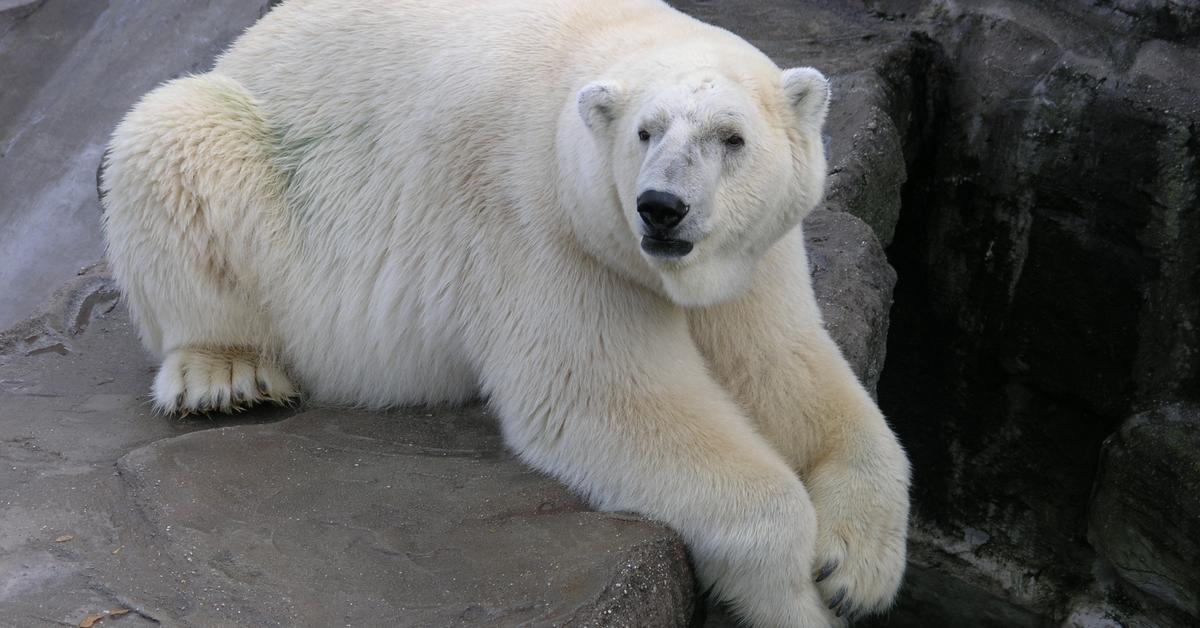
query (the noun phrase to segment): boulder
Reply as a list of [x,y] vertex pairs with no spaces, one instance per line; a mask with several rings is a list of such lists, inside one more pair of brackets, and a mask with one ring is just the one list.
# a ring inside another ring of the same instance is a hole
[[880,242],[868,225],[851,214],[818,209],[811,213],[803,223],[814,287],[826,327],[859,377],[870,391],[874,392],[885,360],[889,310],[892,304],[892,292],[896,282],[896,273],[888,263]]
[[1176,404],[1140,413],[1127,420],[1103,445],[1088,521],[1088,539],[1104,559],[1112,566],[1123,581],[1158,603],[1150,607],[1166,606],[1178,612],[1156,619],[1164,626],[1200,623],[1200,405]]
[[[177,585],[147,599],[183,604],[178,619],[204,625],[231,622],[256,625],[388,625],[405,626],[584,625],[597,618],[623,624],[637,617],[657,626],[687,626],[692,614],[693,586],[686,552],[673,531],[635,516],[591,512],[562,486],[518,463],[504,448],[493,420],[478,406],[433,411],[418,409],[381,413],[316,407],[280,422],[209,429],[152,443],[124,455],[116,464],[131,502],[153,532],[157,578]],[[178,599],[184,582],[189,593]]]

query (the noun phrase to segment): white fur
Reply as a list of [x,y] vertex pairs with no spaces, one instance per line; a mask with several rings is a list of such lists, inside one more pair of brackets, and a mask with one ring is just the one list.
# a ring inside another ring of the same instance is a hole
[[[843,588],[853,610],[878,610],[891,603],[904,570],[908,462],[881,415],[824,331],[809,282],[798,220],[820,200],[826,168],[819,135],[828,102],[827,82],[815,69],[782,71],[742,39],[674,11],[657,0],[398,1],[290,0],[249,30],[208,74],[171,81],[145,97],[115,131],[104,179],[109,259],[147,345],[165,356],[154,400],[165,411],[222,410],[295,394],[290,378],[317,400],[375,406],[465,400],[482,392],[497,411],[508,443],[528,462],[586,494],[597,508],[636,510],[674,525],[691,547],[701,578],[756,626],[822,626],[835,622],[824,601]],[[670,188],[692,207],[681,229],[696,240],[691,254],[667,261],[642,254],[635,197],[648,186]],[[812,576],[829,559],[841,565],[819,585]],[[733,130],[746,140],[737,150],[721,142]]]

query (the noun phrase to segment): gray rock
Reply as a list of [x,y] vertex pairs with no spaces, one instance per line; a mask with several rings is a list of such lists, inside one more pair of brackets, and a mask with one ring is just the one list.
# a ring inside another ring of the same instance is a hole
[[159,577],[169,583],[154,600],[166,608],[178,590],[186,590],[186,609],[178,619],[201,625],[230,622],[257,625],[377,625],[382,621],[398,626],[505,625],[622,625],[644,620],[654,625],[685,626],[691,618],[693,588],[687,555],[673,531],[632,516],[592,512],[556,482],[524,467],[505,451],[493,420],[477,407],[374,413],[319,408],[274,424],[213,429],[159,441],[123,456],[117,465],[135,508],[145,518],[160,556]]
[[1112,565],[1123,580],[1150,597],[1178,611],[1156,619],[1159,624],[1184,626],[1200,621],[1200,405],[1172,405],[1139,414],[1129,419],[1104,443],[1089,516],[1088,538],[1100,554]]
[[890,244],[901,211],[902,187],[908,177],[899,129],[887,110],[893,104],[887,101],[891,95],[889,87],[876,70],[863,70],[847,75],[834,77],[832,84],[833,94],[828,132],[831,139],[828,159],[830,167],[827,189],[826,207],[838,211],[850,212],[870,225],[884,245]]
[[[899,129],[909,161],[903,208],[888,253],[899,276],[879,397],[913,459],[917,538],[924,551],[913,552],[914,561],[953,556],[961,561],[944,561],[943,577],[987,587],[999,602],[1015,605],[1046,621],[1062,622],[1071,612],[1073,600],[1096,589],[1132,623],[1149,612],[1098,581],[1095,552],[1083,534],[1101,444],[1134,410],[1162,400],[1194,400],[1200,387],[1200,241],[1200,79],[1187,69],[1200,66],[1200,54],[1187,16],[1193,3],[1057,2],[1006,0],[963,2],[887,0],[868,3],[881,19],[921,29],[940,50],[926,57],[925,91],[932,94],[933,122],[930,134]],[[897,624],[918,625],[922,616],[900,605],[893,617]],[[1181,30],[1170,29],[1152,15],[1177,15]],[[909,586],[937,586],[915,570]],[[1125,29],[1121,14],[1149,28]],[[913,597],[932,598],[931,591],[913,591]]]
[[885,360],[889,310],[892,304],[892,291],[896,281],[895,271],[888,264],[883,249],[874,233],[868,225],[851,214],[817,209],[806,218],[803,227],[806,238],[814,286],[827,328],[868,390],[874,391]]
[[976,570],[950,556],[919,553],[911,557],[904,586],[896,610],[880,619],[870,619],[854,624],[869,627],[912,628],[969,626],[973,628],[1049,628],[1053,624],[1037,613],[1010,603],[1002,591],[992,582],[960,577]]
[[1075,7],[1066,2],[1066,9],[1082,17],[1134,35],[1140,38],[1151,39],[1180,40],[1190,38],[1200,33],[1200,3],[1176,0],[1074,0]]

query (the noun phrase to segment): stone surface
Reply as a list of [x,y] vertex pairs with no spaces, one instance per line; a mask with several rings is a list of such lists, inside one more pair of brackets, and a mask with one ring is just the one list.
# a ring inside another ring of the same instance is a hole
[[1104,442],[1090,513],[1088,536],[1094,547],[1112,565],[1123,580],[1169,609],[1152,608],[1152,612],[1168,615],[1161,620],[1164,625],[1200,623],[1200,441],[1200,405],[1172,405],[1139,414],[1126,421],[1119,430]]
[[847,213],[817,209],[806,218],[803,227],[808,247],[814,286],[827,328],[868,389],[874,392],[885,359],[888,314],[892,304],[892,291],[897,279],[875,234],[867,224]]
[[[1055,623],[1113,602],[1127,625],[1148,622],[1155,602],[1125,602],[1118,582],[1109,582],[1085,534],[1100,444],[1133,412],[1169,400],[1197,400],[1200,387],[1200,81],[1194,3],[985,0],[978,2],[886,0],[867,3],[883,19],[909,24],[928,38],[924,90],[933,109],[931,126],[902,134],[909,165],[902,209],[888,253],[900,276],[879,396],[914,460],[918,545],[913,564],[939,556],[948,577],[989,587],[999,600]],[[902,604],[893,616],[895,625],[924,625]],[[969,624],[978,612],[962,606],[956,623]],[[909,586],[922,587],[921,569],[915,569]],[[1156,543],[1171,542],[1165,528]]]
[[0,329],[23,319],[81,267],[98,260],[103,250],[99,229],[100,212],[95,192],[95,171],[112,128],[139,97],[159,83],[185,73],[205,70],[214,56],[239,33],[266,11],[270,0],[154,0],[4,0],[0,5],[0,107],[0,263]]
[[117,465],[133,505],[155,532],[157,571],[169,584],[144,597],[169,610],[184,587],[187,609],[180,618],[200,625],[234,621],[251,625],[374,625],[385,619],[398,626],[577,624],[585,617],[622,623],[637,618],[658,626],[686,626],[691,617],[693,590],[686,553],[673,531],[633,516],[590,512],[564,488],[519,464],[505,451],[491,418],[475,408],[367,413],[317,408],[275,424],[216,428],[157,442],[124,455]]

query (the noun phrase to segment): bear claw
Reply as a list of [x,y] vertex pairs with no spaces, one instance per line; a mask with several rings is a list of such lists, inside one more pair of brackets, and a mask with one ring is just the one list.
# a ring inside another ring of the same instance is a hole
[[[842,587],[830,600],[827,608],[833,609],[839,606],[843,601],[846,595],[846,589]],[[839,608],[838,617],[841,614]]]
[[821,567],[815,578],[815,582],[820,582],[828,578],[837,567],[838,566],[838,562],[834,560],[829,560]]

